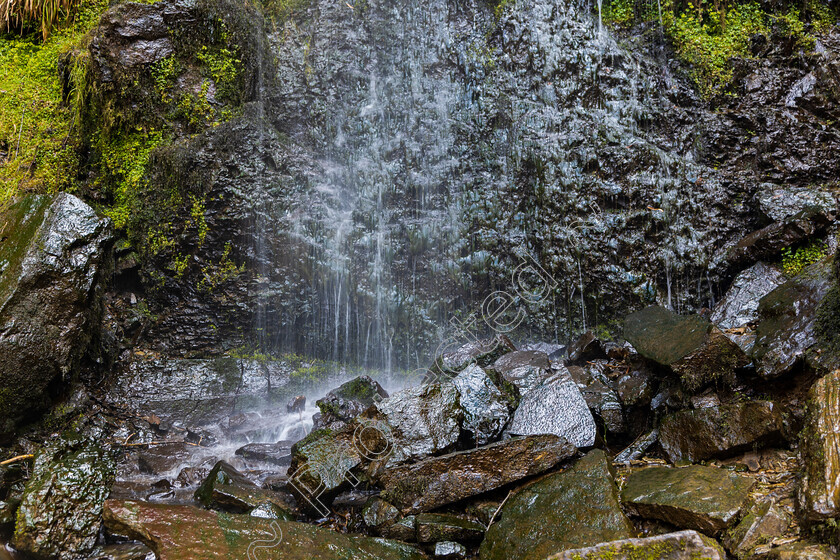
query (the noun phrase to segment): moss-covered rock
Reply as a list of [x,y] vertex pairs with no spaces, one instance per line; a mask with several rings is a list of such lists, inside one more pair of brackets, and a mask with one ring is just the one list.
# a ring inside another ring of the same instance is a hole
[[731,526],[737,521],[754,482],[751,478],[737,475],[724,469],[696,465],[683,468],[653,467],[633,472],[627,477],[621,496],[623,502],[630,510],[643,517],[661,520],[680,528],[696,530],[712,536]]
[[142,502],[108,500],[105,504],[105,525],[111,532],[140,540],[152,549],[160,560],[223,560],[253,558],[281,560],[422,560],[427,557],[415,548],[398,542],[355,535],[341,534],[308,524],[257,518],[251,516],[211,512],[188,506],[151,504]]
[[480,549],[480,560],[528,560],[547,557],[568,549],[592,546],[603,542],[630,538],[634,532],[632,525],[621,510],[610,464],[602,450],[593,450],[564,472],[551,475],[522,489],[508,499],[501,511],[498,521],[489,528]]
[[95,546],[101,523],[104,502],[115,476],[115,464],[110,452],[91,442],[74,437],[68,440],[61,439],[53,446],[48,447],[37,456],[32,476],[27,485],[18,511],[13,542],[16,548],[37,559],[73,560],[90,552]]
[[207,477],[195,492],[195,498],[206,506],[236,512],[248,512],[264,503],[273,504],[275,511],[279,512],[279,518],[288,521],[296,519],[292,512],[295,506],[276,493],[260,488],[231,466],[223,461],[218,461],[211,470]]
[[716,541],[694,531],[690,530],[645,538],[628,539],[604,543],[591,547],[567,550],[545,560],[726,560],[726,553]]
[[626,317],[623,334],[640,354],[658,363],[669,367],[678,375],[688,390],[695,390],[709,383],[719,380],[729,381],[733,379],[735,369],[745,366],[749,361],[743,351],[716,327],[700,316],[682,316],[658,306],[651,306]]

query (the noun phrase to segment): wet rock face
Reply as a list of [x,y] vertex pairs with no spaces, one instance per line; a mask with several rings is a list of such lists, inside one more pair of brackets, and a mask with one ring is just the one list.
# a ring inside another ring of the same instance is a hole
[[470,365],[454,378],[452,382],[459,392],[459,403],[464,412],[464,419],[463,428],[472,433],[474,442],[478,446],[485,445],[500,436],[510,417],[508,402],[501,390],[497,387],[483,369],[476,365]]
[[711,321],[722,329],[728,329],[740,327],[757,321],[759,300],[784,282],[785,278],[781,271],[776,268],[760,262],[737,275],[724,297],[715,307],[711,316]]
[[73,560],[90,552],[96,544],[102,517],[103,505],[114,479],[115,465],[111,453],[88,441],[66,442],[62,441],[59,448],[48,448],[37,456],[32,476],[27,485],[18,511],[13,542],[16,548],[37,559]]
[[800,509],[803,513],[807,521],[819,521],[840,515],[840,437],[840,370],[836,370],[816,382],[810,390],[808,404],[808,414],[801,441],[802,457],[805,468],[799,494]]
[[243,515],[216,513],[188,506],[149,504],[141,502],[108,500],[105,504],[104,518],[106,526],[111,532],[140,540],[154,551],[158,558],[172,560],[228,560],[234,558],[248,558],[249,550],[263,559],[277,560],[423,560],[427,557],[415,548],[398,542],[353,535],[347,535],[301,523],[265,519]]
[[497,443],[484,447],[428,459],[415,464],[387,470],[380,476],[378,482],[383,488],[382,497],[408,514],[431,511],[445,505],[487,492],[524,478],[544,472],[573,455],[576,450],[573,445],[562,439],[552,435],[536,435]]
[[27,196],[11,206],[0,218],[0,354],[0,410],[0,440],[9,439],[18,424],[42,412],[51,400],[78,372],[77,367],[93,340],[98,340],[102,310],[100,277],[108,265],[107,257],[111,234],[108,220],[99,218],[90,207],[74,196],[63,193],[53,196]]
[[621,500],[631,511],[642,517],[661,520],[680,528],[697,530],[712,537],[735,523],[754,483],[753,479],[736,475],[724,469],[693,465],[685,468],[653,467],[633,472],[627,477]]
[[716,457],[721,457],[748,450],[760,445],[777,442],[782,439],[783,417],[779,407],[768,401],[757,401],[682,411],[666,416],[661,422],[659,440],[664,452],[671,462],[686,460],[696,462]]
[[753,353],[756,363],[756,370],[764,379],[771,379],[789,372],[808,357],[807,352],[817,344],[818,340],[815,328],[820,304],[835,282],[832,275],[830,265],[826,263],[818,263],[808,268],[799,275],[783,284],[761,299],[758,311],[759,321],[756,333],[757,337]]
[[698,316],[681,316],[661,307],[652,306],[627,316],[624,326],[624,334],[627,339],[640,354],[660,364],[668,366],[677,374],[688,389],[695,390],[718,379],[732,380],[735,369],[746,365],[750,361],[741,349],[708,321]]
[[135,359],[115,381],[115,385],[108,395],[109,402],[130,405],[141,416],[156,416],[164,423],[171,424],[177,422],[189,427],[227,422],[231,411],[276,409],[285,406],[288,396],[281,390],[289,381],[292,370],[288,363],[281,361],[265,361],[230,358],[202,359],[161,359]]
[[655,558],[659,560],[693,560],[697,558],[702,558],[706,560],[726,560],[726,553],[717,542],[694,531],[688,530],[645,538],[619,540],[600,544],[595,546],[568,550],[549,557],[545,560],[604,560],[608,558],[612,560],[635,560],[639,558]]
[[566,471],[551,475],[523,489],[511,496],[505,504],[496,523],[490,527],[480,548],[480,560],[529,560],[535,558],[545,558],[564,550],[595,545],[604,542],[630,538],[635,531],[619,506],[617,492],[608,460],[603,451],[593,450]]
[[346,423],[359,415],[373,404],[389,396],[387,392],[375,381],[368,376],[363,376],[347,382],[330,392],[323,398],[318,400],[316,404],[321,412],[314,420],[313,429],[326,428],[335,430],[343,427]]
[[596,433],[596,425],[585,399],[568,372],[564,368],[529,391],[521,400],[507,429],[507,434],[518,435],[553,434],[561,437],[578,447],[588,447],[594,445]]

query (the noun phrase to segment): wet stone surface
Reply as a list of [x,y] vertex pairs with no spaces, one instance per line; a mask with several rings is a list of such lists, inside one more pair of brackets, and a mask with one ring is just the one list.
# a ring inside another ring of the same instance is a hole
[[621,497],[623,503],[632,511],[642,517],[662,520],[679,528],[696,530],[708,535],[714,536],[735,523],[754,483],[753,479],[737,475],[724,469],[695,465],[683,468],[653,467],[636,471],[627,476]]
[[622,511],[618,501],[618,494],[606,455],[600,450],[593,450],[565,471],[548,476],[522,489],[511,496],[503,507],[497,520],[489,529],[480,548],[480,560],[530,560],[534,558],[545,558],[568,549],[591,546],[604,542],[629,538],[635,531]]

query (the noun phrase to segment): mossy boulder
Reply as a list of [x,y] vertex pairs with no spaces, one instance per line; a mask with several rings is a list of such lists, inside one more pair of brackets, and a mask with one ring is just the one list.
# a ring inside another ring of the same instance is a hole
[[591,546],[604,542],[631,538],[634,533],[633,526],[622,511],[618,501],[618,493],[606,454],[600,450],[593,450],[566,471],[548,476],[520,490],[509,498],[501,510],[498,520],[488,530],[480,549],[480,560],[528,560],[548,557],[568,549]]
[[738,475],[724,469],[695,465],[683,468],[654,467],[632,472],[626,479],[621,498],[623,503],[633,512],[642,517],[664,521],[679,528],[696,530],[712,536],[733,525],[738,519],[755,480]]
[[241,473],[224,461],[219,461],[212,468],[207,477],[195,492],[195,498],[205,506],[241,513],[246,513],[261,505],[267,503],[273,505],[275,510],[280,512],[282,520],[294,520],[295,516],[292,512],[295,506],[282,496],[271,491],[260,488]]
[[160,560],[223,560],[253,558],[268,560],[423,560],[427,557],[415,548],[395,541],[340,533],[307,524],[258,518],[252,516],[212,512],[189,506],[155,504],[133,501],[108,500],[105,504],[104,518],[106,527],[113,533],[139,540],[151,548]]
[[710,538],[691,530],[683,531],[645,538],[635,538],[603,543],[590,547],[567,550],[545,560],[726,560],[726,553],[717,542]]
[[697,315],[683,316],[658,306],[651,306],[626,317],[624,325],[624,336],[642,356],[671,368],[681,379],[684,386],[690,390],[696,390],[710,383],[720,380],[729,381],[733,379],[735,370],[748,364],[749,360],[742,350],[709,321]]
[[102,310],[103,274],[107,268],[111,234],[108,220],[101,218],[87,205],[75,196],[62,193],[54,196],[26,196],[7,209],[0,217],[0,412],[0,441],[9,439],[21,422],[35,418],[48,407],[53,397],[63,392],[78,372],[83,359],[99,338]]
[[388,397],[388,393],[375,381],[368,376],[360,376],[345,383],[315,402],[321,412],[314,417],[313,429],[326,428],[336,430],[341,428],[372,405]]
[[110,491],[115,475],[115,462],[109,451],[92,442],[72,437],[47,448],[37,455],[32,475],[27,485],[18,511],[13,542],[15,547],[33,558],[45,560],[74,560],[91,552],[96,544],[102,518],[103,504]]

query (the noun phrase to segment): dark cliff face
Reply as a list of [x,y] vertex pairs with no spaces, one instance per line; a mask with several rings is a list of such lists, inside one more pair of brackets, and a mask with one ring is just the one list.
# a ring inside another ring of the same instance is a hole
[[[750,263],[732,261],[730,248],[746,234],[773,220],[759,212],[756,194],[769,184],[821,186],[835,177],[837,68],[834,35],[823,39],[815,54],[803,57],[782,51],[738,64],[740,95],[711,108],[694,95],[679,66],[643,41],[620,42],[600,33],[588,10],[572,2],[520,2],[505,6],[497,18],[485,3],[399,1],[351,4],[313,1],[283,19],[267,19],[237,4],[163,2],[141,8],[116,7],[103,21],[91,45],[96,106],[120,106],[146,122],[116,123],[116,127],[159,125],[177,91],[193,91],[224,117],[196,121],[183,111],[166,126],[166,141],[152,153],[133,239],[141,254],[139,269],[156,315],[144,335],[147,344],[175,353],[200,354],[247,345],[266,351],[287,350],[377,365],[416,364],[435,349],[439,332],[455,311],[481,313],[481,303],[493,289],[511,290],[511,275],[522,262],[538,262],[550,278],[551,296],[524,306],[528,317],[515,334],[564,338],[576,330],[606,324],[645,303],[659,302],[685,312],[711,306],[736,271]],[[203,90],[196,50],[218,48],[221,35],[242,63],[225,99],[218,94],[225,82],[213,73],[212,88]],[[182,61],[170,84],[158,91],[161,59]]]

